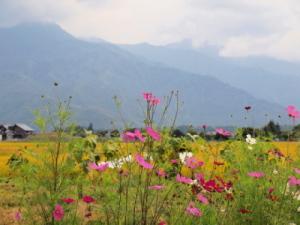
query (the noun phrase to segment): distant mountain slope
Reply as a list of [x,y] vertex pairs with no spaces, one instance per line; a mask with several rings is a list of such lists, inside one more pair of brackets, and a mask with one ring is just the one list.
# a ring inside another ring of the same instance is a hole
[[278,103],[282,105],[295,104],[300,106],[300,87],[300,63],[294,63],[263,57],[230,58],[226,58],[218,56],[218,49],[206,47],[202,48],[194,49],[188,41],[182,43],[172,44],[165,46],[153,46],[148,44],[128,45],[122,45],[123,48],[132,53],[145,58],[149,60],[154,61],[179,69],[198,74],[204,74],[212,76],[228,84],[246,91],[255,97]]
[[[172,90],[179,90],[184,104],[181,110],[178,124],[200,124],[204,123],[212,125],[236,125],[245,124],[243,106],[247,104],[253,105],[256,114],[255,123],[261,123],[266,121],[265,114],[273,115],[275,119],[284,110],[281,106],[262,100],[256,99],[244,91],[234,88],[211,77],[190,73],[156,64],[127,52],[116,46],[105,42],[97,43],[91,43],[74,38],[56,25],[50,24],[24,24],[9,28],[0,28],[0,82],[1,86],[0,99],[0,122],[31,122],[33,118],[31,111],[42,104],[40,96],[45,95],[52,99],[57,95],[67,97],[72,95],[72,106],[75,112],[75,118],[83,125],[93,122],[95,127],[101,128],[110,127],[110,121],[118,117],[112,98],[115,94],[120,96],[123,102],[125,117],[139,125],[142,121],[142,115],[136,101],[143,91],[152,91],[159,96],[165,95]],[[53,87],[53,82],[59,82],[58,88]]]

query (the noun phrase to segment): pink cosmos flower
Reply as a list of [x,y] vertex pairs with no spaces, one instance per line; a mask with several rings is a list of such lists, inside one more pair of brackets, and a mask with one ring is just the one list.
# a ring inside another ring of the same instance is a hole
[[204,163],[205,162],[200,161],[194,157],[193,156],[188,158],[187,158],[185,162],[185,165],[191,169],[195,169],[202,166]]
[[173,164],[178,164],[178,160],[176,159],[172,159],[169,161]]
[[128,132],[124,132],[121,136],[121,137],[124,142],[133,142],[135,141],[135,137],[136,137],[135,133],[127,131]]
[[128,131],[124,132],[121,136],[124,142],[132,142],[136,141],[136,137],[139,141],[144,142],[145,142],[145,136],[144,138],[140,130],[139,129],[135,129],[135,131],[133,132]]
[[249,176],[257,179],[263,177],[265,174],[262,172],[255,171],[253,172],[249,172],[248,175]]
[[294,176],[290,176],[292,177],[289,177],[289,181],[288,182],[290,186],[300,186],[300,179],[298,179]]
[[152,106],[158,105],[160,103],[160,99],[154,96],[152,93],[148,92],[144,92],[143,95],[144,100],[146,101]]
[[167,175],[167,174],[164,169],[160,168],[156,171],[158,172],[156,172],[159,177],[166,177]]
[[150,105],[154,106],[159,104],[160,103],[160,99],[154,96],[150,101]]
[[89,196],[85,195],[87,196],[84,196],[82,200],[86,203],[89,204],[95,202],[95,199],[93,197]]
[[134,133],[136,138],[138,138],[141,142],[145,142],[145,136],[144,138],[140,130],[139,129],[135,129]]
[[207,198],[203,195],[200,193],[197,195],[197,199],[202,203],[205,205],[207,205],[209,202]]
[[64,198],[61,200],[65,203],[70,204],[74,202],[75,200],[71,198]]
[[294,119],[296,119],[300,118],[300,111],[297,110],[295,106],[289,105],[287,108],[288,116]]
[[55,206],[54,212],[53,210],[52,214],[53,216],[56,221],[59,221],[63,219],[64,215],[64,210],[62,206],[58,204]]
[[223,137],[228,137],[232,136],[232,132],[226,130],[222,128],[218,128],[214,131],[216,131],[216,134],[218,134]]
[[190,202],[187,208],[186,207],[186,212],[191,215],[197,217],[201,217],[202,215],[202,214],[201,210],[195,207],[195,203],[194,202]]
[[144,100],[148,101],[149,102],[150,102],[153,96],[152,93],[148,92],[144,92],[143,95]]
[[162,185],[152,185],[154,186],[149,186],[148,189],[153,190],[161,190],[165,187]]
[[109,167],[109,163],[102,163],[99,165],[95,163],[89,163],[88,166],[90,170],[95,170],[103,172],[104,171]]
[[204,175],[199,173],[198,173],[194,175],[196,176],[195,177],[198,181],[199,182],[201,183],[202,182],[205,180],[204,177]]
[[188,184],[192,184],[193,182],[194,181],[190,178],[185,177],[180,175],[181,174],[177,174],[176,179],[177,182]]
[[167,225],[167,222],[163,220],[159,222],[158,225]]
[[14,217],[16,221],[20,221],[22,219],[22,215],[20,211],[18,211],[16,212]]
[[154,140],[159,141],[160,141],[161,137],[159,133],[152,128],[150,127],[146,127],[146,131],[150,137],[152,137]]
[[138,154],[136,154],[135,157],[135,159],[139,165],[146,169],[150,169],[149,170],[153,169],[154,166],[150,163],[146,161],[142,155]]
[[300,169],[296,168],[294,170],[295,173],[300,174]]

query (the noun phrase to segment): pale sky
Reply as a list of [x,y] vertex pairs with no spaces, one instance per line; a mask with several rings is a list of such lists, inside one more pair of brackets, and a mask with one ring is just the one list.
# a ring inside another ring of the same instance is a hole
[[192,39],[194,46],[215,45],[220,47],[220,55],[235,57],[254,55],[263,55],[293,61],[300,61],[300,0],[0,0],[0,26],[9,26],[17,23],[39,21],[55,22],[72,34],[78,37],[91,38],[101,38],[114,43],[135,43],[146,42],[157,45],[175,42],[185,39]]

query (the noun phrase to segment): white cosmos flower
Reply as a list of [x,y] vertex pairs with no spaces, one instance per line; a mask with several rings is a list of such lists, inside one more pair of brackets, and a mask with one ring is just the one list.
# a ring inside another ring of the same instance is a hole
[[[131,155],[128,155],[128,156],[118,159],[112,161],[108,161],[105,163],[108,163],[109,168],[121,168],[123,164],[128,162],[132,162],[133,159]],[[103,161],[102,163],[104,163]]]
[[191,152],[181,152],[183,153],[179,153],[179,158],[183,164],[185,163],[186,159],[192,157],[193,155],[193,153]]
[[247,135],[246,136],[246,142],[251,145],[253,145],[257,143],[256,139],[251,137],[251,135],[249,134]]
[[191,185],[195,185],[199,183],[198,182],[197,180],[193,180],[191,184]]

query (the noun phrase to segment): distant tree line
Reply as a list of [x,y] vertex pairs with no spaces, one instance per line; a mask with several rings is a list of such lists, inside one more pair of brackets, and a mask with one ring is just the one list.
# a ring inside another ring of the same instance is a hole
[[[260,128],[248,127],[235,128],[233,127],[227,127],[224,129],[228,129],[234,132],[235,139],[241,139],[245,138],[247,134],[249,134],[254,137],[258,137],[263,140],[268,141],[284,141],[289,140],[293,141],[300,140],[300,124],[293,127],[284,127],[284,129],[277,123],[271,120],[264,126]],[[176,137],[185,137],[188,135],[197,135],[207,140],[222,140],[227,138],[222,137],[214,132],[215,129],[212,127],[206,127],[196,128],[191,125],[189,126],[185,126],[179,127],[175,129],[171,132],[171,136]],[[117,129],[107,129],[97,130],[93,128],[93,124],[91,123],[86,127],[80,126],[78,125],[71,128],[70,127],[68,131],[72,130],[72,135],[79,137],[85,137],[87,132],[91,131],[95,134],[101,139],[115,138],[120,137],[121,131]],[[128,131],[133,131],[134,129],[133,127],[132,129],[128,129]]]

